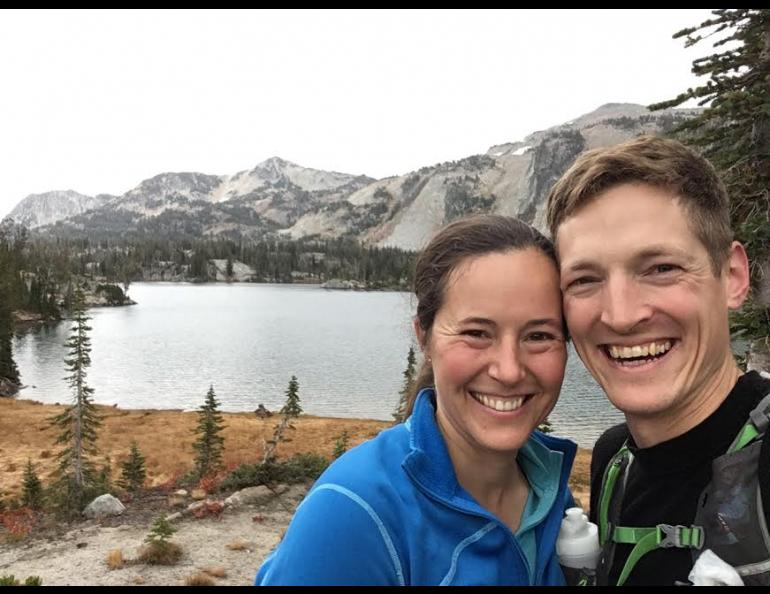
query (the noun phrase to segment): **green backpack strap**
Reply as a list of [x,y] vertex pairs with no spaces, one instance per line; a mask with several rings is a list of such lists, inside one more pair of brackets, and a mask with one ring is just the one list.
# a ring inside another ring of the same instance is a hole
[[617,526],[610,522],[610,509],[618,481],[622,479],[621,489],[625,487],[624,483],[630,464],[634,460],[626,442],[612,459],[607,468],[603,482],[599,505],[599,536],[601,545],[607,552],[607,543],[611,549],[616,544],[631,544],[635,545],[628,557],[619,577],[617,585],[621,586],[625,583],[634,567],[643,556],[657,548],[701,548],[704,541],[704,534],[702,528],[695,526],[686,527],[661,524],[654,527],[641,528]]
[[767,394],[751,412],[749,418],[731,445],[728,449],[728,454],[740,450],[766,431],[770,421],[770,394]]
[[628,557],[619,577],[617,585],[622,586],[639,560],[648,553],[659,548],[694,548],[699,549],[703,546],[704,538],[703,530],[696,526],[685,527],[680,525],[676,526],[661,524],[651,528],[614,527],[612,539],[615,543],[630,544],[636,544]]
[[625,475],[625,472],[632,458],[632,454],[628,448],[626,442],[619,451],[615,454],[607,468],[601,489],[599,507],[599,536],[600,544],[603,548],[611,536],[610,532],[611,526],[609,520],[609,510],[617,482],[620,477]]

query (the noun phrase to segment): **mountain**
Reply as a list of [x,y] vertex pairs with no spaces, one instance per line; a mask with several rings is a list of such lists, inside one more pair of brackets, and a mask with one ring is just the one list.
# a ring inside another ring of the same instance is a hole
[[484,154],[426,167],[403,175],[380,180],[307,168],[273,156],[250,170],[223,176],[194,173],[164,173],[144,181],[124,195],[110,198],[92,210],[83,209],[61,216],[43,215],[28,197],[11,213],[24,212],[31,226],[40,226],[38,233],[63,236],[116,237],[213,237],[257,239],[282,236],[291,238],[352,236],[367,244],[417,250],[446,222],[471,213],[492,212],[517,216],[543,230],[545,226],[545,198],[550,187],[582,151],[617,144],[640,134],[665,132],[699,110],[670,110],[651,112],[641,105],[612,103],[567,123],[528,135],[525,139],[493,146]]
[[80,214],[91,209],[100,207],[114,197],[104,194],[93,197],[81,194],[71,190],[66,191],[52,191],[40,194],[32,194],[28,196],[17,205],[6,218],[10,219],[29,228],[33,228],[50,224],[59,220]]

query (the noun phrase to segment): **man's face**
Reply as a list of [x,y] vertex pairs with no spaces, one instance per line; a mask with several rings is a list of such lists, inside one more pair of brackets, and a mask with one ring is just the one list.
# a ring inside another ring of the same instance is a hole
[[653,419],[665,415],[669,424],[708,407],[708,403],[727,394],[722,385],[734,381],[735,366],[730,349],[727,308],[740,306],[746,294],[733,268],[745,264],[745,254],[739,244],[734,244],[721,276],[715,277],[707,251],[690,229],[686,214],[675,197],[664,190],[642,184],[623,184],[605,191],[564,221],[557,232],[557,249],[560,259],[564,308],[569,330],[581,359],[614,404],[630,419]]

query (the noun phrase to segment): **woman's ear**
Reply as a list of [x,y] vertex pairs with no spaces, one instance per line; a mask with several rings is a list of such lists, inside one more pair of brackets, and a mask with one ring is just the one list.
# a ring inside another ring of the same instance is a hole
[[416,338],[420,347],[424,354],[428,354],[426,352],[427,343],[426,342],[426,332],[422,328],[419,322],[419,319],[415,316],[413,319],[413,326]]

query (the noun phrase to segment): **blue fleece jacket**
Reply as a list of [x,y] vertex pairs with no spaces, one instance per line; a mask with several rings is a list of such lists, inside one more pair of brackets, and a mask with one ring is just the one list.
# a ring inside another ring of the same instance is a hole
[[535,432],[529,441],[563,454],[560,475],[553,480],[556,491],[550,510],[534,528],[536,551],[534,573],[529,567],[521,547],[508,527],[474,500],[458,483],[446,446],[436,422],[432,390],[422,390],[408,422],[386,430],[342,456],[323,473],[296,512],[282,542],[261,567],[256,578],[256,585],[560,585],[565,583],[555,552],[555,544],[564,510],[574,504],[566,484],[577,448],[572,442]]

